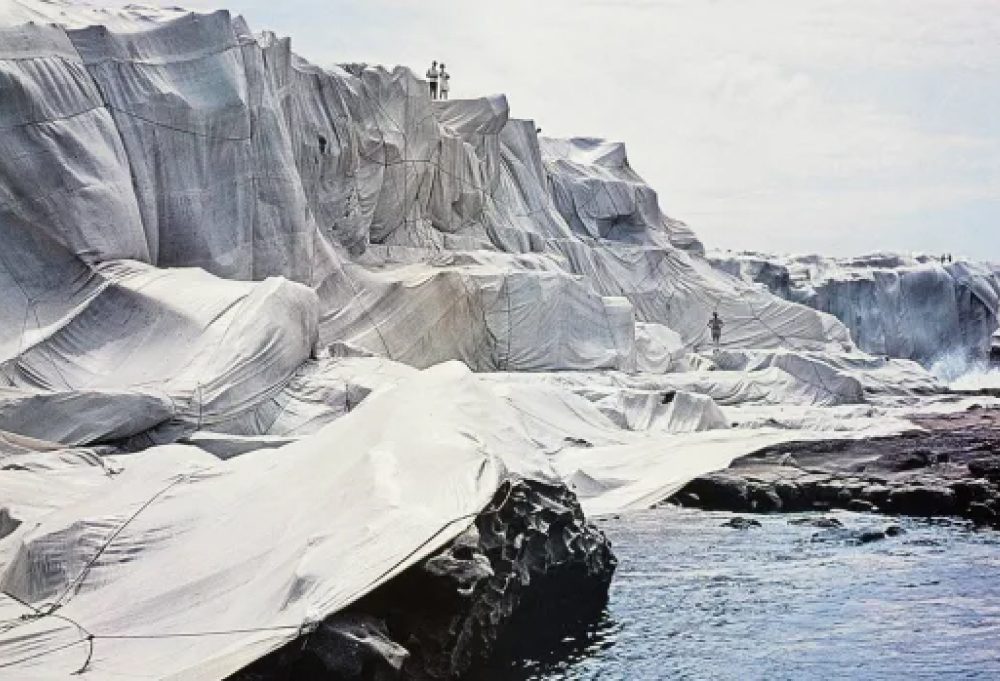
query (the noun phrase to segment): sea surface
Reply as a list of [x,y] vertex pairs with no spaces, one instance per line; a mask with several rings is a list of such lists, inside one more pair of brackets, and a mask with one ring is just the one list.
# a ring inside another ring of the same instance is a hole
[[[758,520],[763,527],[740,530],[721,526],[734,515],[665,507],[621,516],[598,523],[612,540],[620,563],[601,622],[503,671],[502,677],[521,680],[624,679],[1000,679],[1000,532],[976,530],[961,522],[900,518],[850,513],[741,516]],[[789,523],[795,518],[836,517],[846,529],[827,529]],[[894,525],[905,531],[900,535],[861,544],[860,532]]]

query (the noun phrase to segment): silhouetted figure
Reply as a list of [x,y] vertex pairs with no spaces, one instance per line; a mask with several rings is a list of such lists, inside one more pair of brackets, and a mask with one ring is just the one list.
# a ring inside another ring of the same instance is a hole
[[426,76],[429,83],[430,97],[433,101],[438,98],[438,86],[439,72],[437,66],[437,62],[436,60],[432,62],[431,68],[427,71]]
[[717,311],[714,311],[707,325],[710,327],[712,340],[716,347],[718,347],[721,341],[722,330],[724,325],[724,323],[719,316]]
[[446,72],[444,63],[441,62],[439,74],[439,98],[443,100],[447,100],[449,96],[450,84],[449,85],[450,75]]

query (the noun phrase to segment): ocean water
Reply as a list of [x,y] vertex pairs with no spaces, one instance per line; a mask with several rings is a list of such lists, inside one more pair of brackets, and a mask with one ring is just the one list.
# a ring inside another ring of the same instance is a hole
[[[497,677],[526,680],[615,679],[1000,679],[1000,533],[975,530],[963,522],[922,520],[837,512],[824,515],[840,519],[846,530],[829,530],[788,523],[792,518],[821,517],[814,514],[751,516],[763,526],[743,531],[720,526],[733,515],[667,508],[623,515],[600,523],[614,544],[620,563],[602,619],[579,633],[515,663]],[[880,529],[898,524],[905,534],[859,545],[857,532]]]

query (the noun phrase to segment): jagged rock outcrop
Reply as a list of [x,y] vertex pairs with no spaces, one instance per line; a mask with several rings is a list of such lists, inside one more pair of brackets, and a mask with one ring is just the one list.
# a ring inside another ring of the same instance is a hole
[[474,525],[443,550],[323,623],[317,631],[291,643],[229,678],[229,681],[289,681],[309,678],[438,680],[476,677],[476,669],[486,663],[504,638],[554,637],[591,618],[602,610],[617,562],[603,533],[587,522],[574,495],[565,487],[518,480],[500,488],[489,509],[479,515]]

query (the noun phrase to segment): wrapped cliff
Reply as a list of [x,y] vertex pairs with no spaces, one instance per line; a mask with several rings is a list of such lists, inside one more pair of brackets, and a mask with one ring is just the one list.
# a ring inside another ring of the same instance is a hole
[[[533,122],[512,117],[504,96],[436,103],[412,71],[353,64],[319,68],[292,52],[289,39],[252,32],[240,17],[137,7],[108,12],[61,2],[24,0],[0,10],[0,496],[0,669],[17,668],[17,678],[223,678],[278,650],[442,551],[490,513],[500,490],[526,480],[551,488],[573,531],[546,524],[584,563],[592,557],[572,536],[596,543],[578,512],[599,513],[658,503],[693,478],[752,450],[796,439],[847,437],[902,428],[898,410],[941,388],[918,364],[863,354],[839,319],[715,269],[690,229],[660,212],[656,193],[630,167],[623,145],[589,138],[541,139]],[[721,342],[713,348],[706,321],[716,311],[726,323]],[[514,519],[554,512],[541,501],[535,510],[505,512]]]
[[713,253],[708,257],[718,269],[748,282],[761,285],[776,295],[834,315],[850,329],[854,341],[864,350],[872,353],[917,360],[928,367],[938,362],[955,367],[944,367],[953,373],[971,364],[986,363],[995,344],[1000,308],[1000,267],[991,263],[939,257],[878,254],[854,258],[830,258],[819,256],[772,256],[754,253]]

